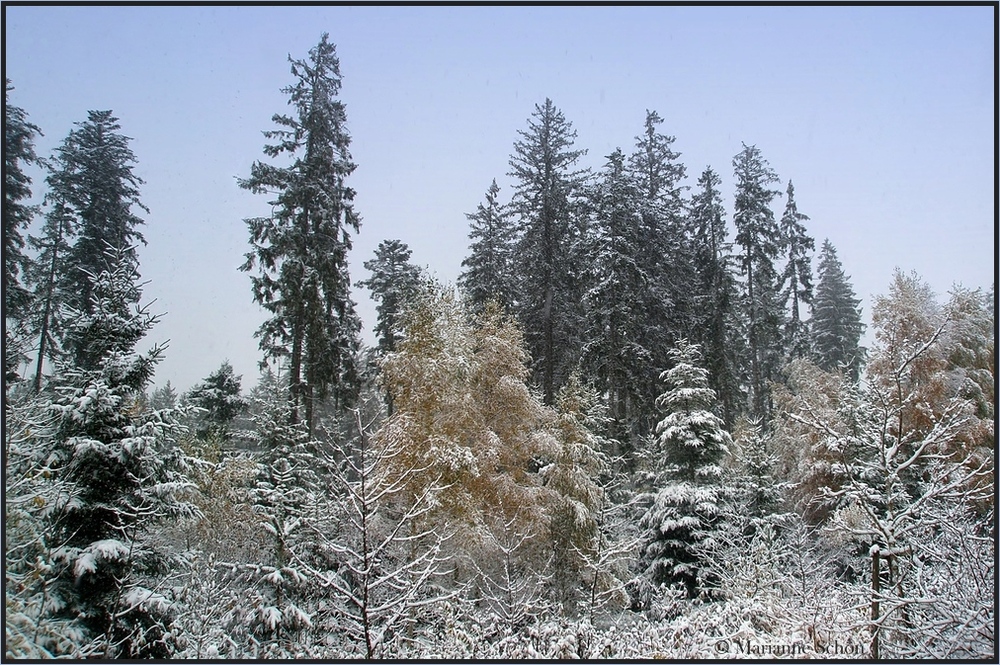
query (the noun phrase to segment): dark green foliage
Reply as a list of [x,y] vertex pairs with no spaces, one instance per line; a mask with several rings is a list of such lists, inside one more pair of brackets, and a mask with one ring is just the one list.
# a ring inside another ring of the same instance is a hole
[[585,171],[572,169],[585,150],[572,149],[576,133],[551,101],[547,98],[542,106],[536,105],[526,130],[518,130],[522,140],[515,142],[510,175],[517,180],[511,208],[518,220],[519,238],[516,248],[517,257],[515,310],[524,329],[525,339],[532,361],[533,380],[541,386],[545,403],[552,404],[559,388],[565,383],[578,361],[581,346],[582,298],[580,247],[582,217],[580,207]]
[[781,359],[781,332],[782,316],[778,276],[774,263],[782,249],[782,237],[769,204],[779,192],[768,188],[779,179],[756,147],[744,145],[743,150],[733,159],[736,181],[734,223],[737,231],[735,241],[740,246],[739,267],[744,279],[744,304],[750,375],[750,408],[753,415],[767,420],[770,410],[769,400],[770,382],[776,378]]
[[[27,121],[27,115],[24,110],[10,104],[9,94],[13,87],[9,79],[5,79],[4,162],[3,245],[3,306],[5,318],[4,369],[5,385],[18,380],[16,367],[24,357],[24,340],[19,325],[29,313],[30,293],[20,282],[19,277],[29,262],[22,252],[25,244],[21,231],[31,222],[35,209],[23,202],[31,197],[31,178],[23,171],[23,167],[39,161],[34,151],[34,140],[36,135],[41,135],[41,129]],[[15,325],[13,330],[6,325],[8,319]]]
[[817,365],[827,371],[844,371],[854,383],[858,380],[865,351],[858,345],[865,327],[861,320],[860,299],[856,298],[852,287],[833,246],[828,239],[823,242],[818,269],[818,280],[813,308],[811,331],[813,353]]
[[347,256],[352,244],[350,231],[358,232],[360,220],[353,207],[354,190],[343,183],[356,167],[350,157],[345,107],[337,98],[342,83],[335,48],[325,32],[319,44],[310,50],[308,61],[290,59],[294,84],[283,89],[295,111],[295,116],[275,114],[272,119],[280,128],[263,132],[273,143],[264,146],[265,155],[274,158],[287,153],[294,162],[285,168],[255,161],[249,178],[239,181],[240,186],[255,193],[274,195],[272,216],[247,219],[252,248],[240,270],[260,272],[251,277],[254,299],[272,315],[257,331],[264,357],[262,365],[273,359],[287,357],[290,383],[291,420],[302,418],[310,432],[313,426],[314,401],[330,396],[341,408],[350,405],[357,396],[359,383],[356,361],[360,323],[351,300]]
[[798,212],[794,197],[793,183],[788,181],[786,207],[780,222],[780,231],[787,258],[787,262],[781,277],[782,298],[788,310],[783,336],[786,362],[791,359],[809,356],[810,344],[807,321],[802,318],[801,305],[811,305],[813,298],[812,271],[810,252],[814,250],[814,239],[807,234],[803,222],[809,219],[806,215]]
[[470,254],[462,263],[464,270],[458,280],[459,286],[464,290],[475,312],[481,312],[488,301],[493,300],[509,310],[513,303],[512,296],[514,260],[512,254],[514,239],[514,231],[507,207],[496,200],[500,188],[494,178],[486,194],[486,205],[479,204],[475,213],[466,215],[470,223]]
[[201,416],[197,432],[199,437],[208,438],[213,435],[225,437],[231,425],[238,415],[247,409],[247,404],[241,397],[241,376],[236,376],[230,363],[226,361],[186,395],[190,404],[206,410]]
[[371,290],[373,299],[378,302],[376,309],[378,317],[375,330],[378,340],[378,349],[383,354],[393,352],[401,335],[401,320],[404,310],[420,290],[421,270],[409,262],[411,251],[406,244],[398,240],[386,240],[381,242],[375,252],[375,258],[365,261],[364,267],[372,273],[369,279],[359,282],[358,286],[365,287]]

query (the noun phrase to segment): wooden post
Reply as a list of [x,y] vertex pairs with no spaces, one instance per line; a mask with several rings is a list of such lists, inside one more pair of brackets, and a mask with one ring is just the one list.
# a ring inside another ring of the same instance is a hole
[[872,627],[871,644],[871,657],[874,661],[879,659],[879,637],[880,629],[878,625],[880,607],[878,598],[880,593],[880,553],[878,545],[874,545],[871,550],[872,562],[872,575],[871,586],[872,590],[871,613],[871,623]]

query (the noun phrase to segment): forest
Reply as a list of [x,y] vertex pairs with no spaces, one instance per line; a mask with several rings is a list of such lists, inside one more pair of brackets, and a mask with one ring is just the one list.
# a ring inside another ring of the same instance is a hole
[[[193,387],[153,386],[164,348],[138,349],[160,318],[150,308],[138,259],[146,210],[130,144],[112,110],[88,111],[50,156],[35,154],[36,127],[5,80],[3,245],[5,658],[204,659],[502,658],[671,659],[753,657],[995,659],[995,291],[957,286],[941,297],[917,274],[897,267],[885,293],[872,299],[869,331],[850,278],[832,242],[810,237],[807,217],[756,146],[745,144],[732,160],[733,208],[723,206],[721,174],[706,168],[694,188],[657,111],[649,110],[631,148],[614,150],[597,172],[583,168],[573,126],[549,98],[535,105],[509,156],[510,195],[492,181],[469,218],[468,249],[457,284],[443,283],[412,262],[407,244],[386,238],[352,278],[347,260],[361,225],[349,177],[354,170],[337,50],[326,33],[303,59],[289,57],[288,107],[273,116],[260,160],[248,165],[237,186],[268,200],[270,216],[246,218],[248,295],[267,315],[258,332],[261,374],[250,388],[226,361]],[[376,345],[364,345],[351,288],[368,288],[377,302]],[[44,168],[44,183],[31,182],[27,166]]]

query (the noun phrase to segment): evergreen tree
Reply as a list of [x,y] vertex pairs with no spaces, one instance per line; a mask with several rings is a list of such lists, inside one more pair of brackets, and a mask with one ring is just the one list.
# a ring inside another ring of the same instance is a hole
[[724,496],[720,463],[732,445],[732,440],[721,419],[713,413],[716,396],[708,384],[708,372],[701,367],[700,349],[682,339],[670,350],[674,366],[661,374],[667,388],[657,401],[665,415],[656,428],[656,448],[652,462],[658,488],[651,505],[640,522],[646,533],[642,559],[647,575],[654,584],[682,583],[690,598],[713,584],[704,560],[720,526]]
[[[88,120],[78,123],[58,148],[53,159],[52,171],[47,179],[54,215],[70,214],[74,221],[76,238],[64,270],[70,283],[68,292],[75,308],[88,312],[95,303],[90,292],[95,277],[105,270],[115,272],[119,266],[108,261],[123,261],[126,274],[138,266],[136,242],[146,243],[137,227],[145,223],[134,213],[133,208],[149,212],[139,199],[139,187],[144,181],[132,172],[137,159],[129,146],[131,139],[121,134],[118,119],[109,111],[88,111]],[[70,348],[80,363],[87,349]]]
[[9,94],[13,87],[9,79],[5,79],[4,160],[3,249],[3,305],[5,321],[4,360],[5,386],[18,379],[16,368],[24,356],[22,335],[16,335],[7,325],[8,320],[12,320],[16,326],[25,320],[31,298],[29,292],[19,281],[19,275],[25,268],[28,261],[22,252],[25,243],[20,231],[30,223],[34,213],[34,207],[23,202],[31,197],[31,179],[23,170],[24,166],[39,162],[34,150],[35,135],[41,135],[41,129],[27,121],[27,115],[23,109],[10,104]]
[[600,393],[606,396],[610,419],[610,437],[620,443],[623,449],[615,451],[615,456],[624,455],[631,468],[634,440],[638,435],[640,418],[652,411],[652,404],[643,403],[645,374],[642,369],[653,363],[653,354],[649,347],[652,341],[647,335],[650,322],[642,308],[642,294],[647,293],[651,275],[640,262],[644,239],[640,197],[637,184],[626,169],[624,155],[620,149],[612,153],[592,193],[594,215],[587,239],[588,282],[591,286],[586,295],[587,331],[582,357],[583,365]]
[[580,349],[579,331],[582,317],[580,276],[581,262],[578,257],[581,221],[578,208],[586,171],[572,169],[584,151],[572,149],[576,133],[549,98],[542,106],[536,105],[526,131],[521,129],[510,160],[511,176],[517,179],[511,207],[518,218],[519,228],[516,311],[523,327],[532,363],[533,379],[541,386],[545,403],[552,404],[559,388],[568,378],[578,360]]
[[381,242],[375,252],[374,258],[364,262],[364,267],[372,273],[369,279],[359,282],[358,286],[371,289],[373,299],[377,301],[377,320],[375,331],[378,338],[378,349],[383,355],[394,351],[401,336],[401,320],[404,310],[420,290],[421,270],[409,262],[411,251],[406,244],[398,240],[386,240]]
[[486,194],[486,205],[479,204],[475,213],[466,215],[470,223],[470,254],[462,263],[464,270],[457,281],[467,295],[475,312],[482,311],[487,301],[495,300],[508,310],[513,306],[512,280],[514,231],[507,207],[496,200],[500,189],[494,178]]
[[263,133],[276,142],[265,146],[264,153],[273,158],[286,153],[295,160],[284,168],[255,161],[250,177],[238,183],[252,192],[274,194],[272,216],[247,219],[252,248],[240,270],[259,270],[259,275],[251,276],[254,299],[272,315],[257,332],[265,363],[274,358],[288,357],[290,418],[295,423],[301,418],[311,432],[313,427],[314,401],[331,396],[341,408],[353,402],[359,389],[356,361],[360,323],[351,297],[346,253],[351,249],[351,231],[358,232],[360,221],[353,207],[354,191],[343,183],[356,167],[351,161],[344,105],[337,98],[342,83],[335,47],[324,33],[319,44],[309,51],[309,60],[294,60],[289,57],[294,84],[283,89],[295,111],[295,116],[276,114],[272,119],[280,128]]
[[77,222],[64,203],[56,202],[49,211],[40,237],[29,236],[28,242],[37,252],[36,260],[29,265],[25,275],[27,284],[31,286],[36,305],[28,318],[28,325],[32,334],[38,338],[34,384],[35,393],[41,390],[43,365],[46,360],[55,363],[64,357],[63,339],[66,322],[64,306],[72,302],[73,281],[72,277],[70,240],[75,237]]
[[809,323],[802,318],[801,305],[810,305],[813,300],[812,271],[810,253],[814,248],[814,241],[806,232],[803,222],[809,219],[806,215],[798,212],[794,197],[793,183],[788,181],[786,207],[780,222],[780,232],[787,257],[787,263],[781,277],[782,295],[786,307],[790,307],[783,335],[786,360],[808,356],[810,348],[808,329]]
[[219,368],[187,393],[188,402],[207,411],[201,416],[198,437],[206,438],[213,434],[224,437],[235,418],[247,408],[247,404],[241,397],[241,377],[234,374],[233,366],[226,360]]
[[854,383],[858,380],[865,351],[858,344],[865,328],[861,320],[860,299],[856,298],[853,289],[831,242],[827,238],[822,244],[818,273],[818,279],[811,323],[812,348],[817,365],[827,371],[844,371]]
[[778,192],[767,187],[779,179],[756,147],[744,145],[743,150],[732,160],[737,182],[735,200],[734,223],[737,231],[735,240],[741,249],[739,257],[740,270],[744,278],[744,293],[746,333],[749,356],[751,414],[768,421],[770,411],[769,400],[770,382],[775,379],[781,358],[781,331],[782,317],[778,276],[774,263],[782,247],[781,232],[769,205]]
[[702,348],[706,368],[709,372],[709,384],[718,396],[721,414],[728,427],[732,425],[745,405],[745,396],[742,389],[742,369],[744,365],[737,284],[734,274],[732,243],[727,240],[728,233],[725,222],[725,212],[718,187],[721,181],[718,175],[709,167],[699,177],[697,191],[691,200],[690,223],[692,231],[692,257],[697,278],[693,300],[697,313],[692,339]]
[[78,618],[92,639],[91,654],[102,657],[169,657],[170,604],[157,590],[157,580],[170,566],[153,535],[162,521],[190,515],[193,509],[178,496],[187,485],[180,472],[181,457],[171,438],[180,432],[175,415],[168,410],[141,414],[136,405],[163,352],[160,346],[141,356],[133,350],[157,319],[133,304],[141,298],[134,269],[122,250],[105,261],[116,268],[93,278],[89,311],[78,311],[70,324],[69,334],[79,346],[89,349],[85,365],[67,368],[56,389],[59,420],[49,464],[51,472],[71,487],[61,502],[51,507],[51,542],[58,543],[50,588],[50,607],[56,616]]

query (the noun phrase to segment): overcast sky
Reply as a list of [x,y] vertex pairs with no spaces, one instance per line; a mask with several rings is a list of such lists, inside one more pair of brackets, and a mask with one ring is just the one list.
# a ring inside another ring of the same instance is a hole
[[[15,86],[10,98],[44,131],[35,148],[46,157],[89,110],[113,109],[138,159],[142,201],[149,207],[140,257],[146,299],[157,299],[152,310],[166,313],[149,341],[171,341],[154,383],[186,390],[229,358],[247,389],[256,382],[259,353],[253,334],[265,317],[252,300],[248,275],[237,270],[249,245],[244,218],[267,214],[266,198],[241,191],[235,183],[260,158],[271,116],[288,108],[280,89],[291,82],[287,57],[304,58],[326,30],[337,47],[356,169],[350,180],[363,223],[350,258],[353,281],[368,277],[362,266],[382,239],[399,238],[413,249],[413,260],[446,282],[456,280],[468,247],[466,213],[474,211],[494,177],[505,201],[510,196],[509,155],[535,106],[549,96],[578,132],[577,147],[589,150],[583,165],[598,169],[618,145],[630,153],[648,108],[665,118],[660,130],[674,136],[691,186],[707,165],[718,171],[731,222],[734,156],[744,143],[757,145],[783,182],[794,181],[797,204],[818,247],[825,237],[833,242],[869,317],[871,296],[886,292],[894,267],[917,271],[943,297],[953,284],[989,287],[995,266],[995,7],[180,7],[7,7],[5,11],[4,70]],[[373,341],[374,308],[365,290],[355,290],[367,342]],[[42,174],[36,173],[33,191],[43,193]]]

